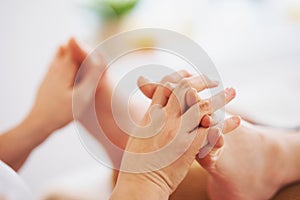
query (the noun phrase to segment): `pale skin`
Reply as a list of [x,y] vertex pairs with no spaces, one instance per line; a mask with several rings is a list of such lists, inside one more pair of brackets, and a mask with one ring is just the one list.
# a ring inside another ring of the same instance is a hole
[[[53,61],[50,65],[49,70],[38,91],[34,105],[27,117],[15,128],[1,135],[0,140],[0,158],[14,169],[17,170],[22,166],[33,149],[39,145],[44,141],[56,130],[66,125],[73,120],[73,116],[71,104],[72,98],[73,85],[80,65],[86,56],[85,51],[77,44],[75,40],[71,39],[67,45],[60,47]],[[80,78],[80,82],[74,88],[80,91],[83,97],[81,105],[84,117],[85,112],[84,107],[88,108],[90,102],[96,89],[93,85],[97,78],[95,75],[99,70],[103,70],[103,63],[90,63],[95,66],[94,70],[87,71],[84,76]],[[209,83],[208,86],[204,86],[202,82],[203,77],[194,77],[186,80],[186,85],[192,84],[199,92],[207,87],[215,87],[217,84],[206,78]],[[201,115],[197,121],[197,126],[200,122],[206,132],[210,122],[210,118],[205,114],[209,114],[208,110]],[[188,169],[189,165],[185,164],[185,170],[179,174],[176,182],[172,183],[169,192],[173,191],[184,177]],[[206,134],[201,134],[197,147],[193,149],[193,153],[189,161],[183,158],[183,161],[189,164],[191,163],[199,149],[199,144],[202,143]],[[187,105],[197,104],[196,99],[195,90],[190,90],[188,93],[191,97],[187,99]],[[154,98],[153,103],[158,103],[163,104],[167,102],[166,95],[162,99],[160,95],[157,95],[158,100]],[[169,105],[167,110],[175,111],[170,107],[179,107],[174,102]],[[203,102],[200,107],[205,109],[209,109],[207,102]],[[188,77],[188,73],[182,71],[183,74]],[[228,120],[228,126],[233,121]],[[234,97],[230,95],[228,101]],[[177,168],[182,164],[176,164]],[[219,105],[216,109],[224,105]],[[152,194],[154,190],[149,190]],[[224,95],[221,92],[219,96]],[[174,78],[172,76],[168,78]]]
[[[283,186],[294,182],[300,179],[300,174],[298,169],[300,168],[299,160],[300,156],[298,152],[300,141],[300,137],[295,131],[267,128],[251,124],[250,125],[243,121],[242,125],[231,134],[221,137],[214,150],[222,149],[222,153],[218,156],[214,154],[203,159],[197,159],[200,163],[208,172],[210,176],[208,188],[211,199],[220,199],[220,195],[224,199],[269,199]],[[111,123],[106,124],[113,128],[116,134],[112,137],[118,145],[125,147],[126,142],[126,138],[114,123],[111,115],[110,108],[102,105],[96,105],[97,109],[98,120],[103,122],[105,119],[111,119]],[[103,92],[96,93],[96,98],[102,98],[105,102],[109,102],[111,92],[110,88],[109,77],[107,77],[106,87],[101,88]],[[246,171],[239,176],[240,180],[235,180],[237,168],[244,168],[249,165],[252,166],[251,171],[258,171],[261,176],[254,176]],[[239,162],[239,156],[245,160],[248,155],[253,155],[253,160],[260,159],[262,164],[261,166],[253,165],[253,161],[248,165],[249,160],[246,162]],[[150,84],[141,88],[145,95],[151,98],[155,91]],[[261,183],[255,188],[249,191],[249,180]],[[198,185],[199,180],[191,178],[189,184],[181,186],[189,188],[191,184]],[[247,140],[252,140],[255,145],[256,153],[253,152],[253,145]],[[198,199],[202,196],[196,196],[189,195],[191,199]],[[176,195],[181,196],[183,194],[175,194],[171,199],[177,199]],[[273,157],[274,152],[279,152],[279,156]],[[228,160],[233,160],[232,164],[228,167]],[[279,163],[284,166],[274,166],[274,163]],[[282,167],[288,168],[287,172],[282,170]],[[246,178],[251,175],[256,180]],[[218,186],[219,193],[213,189]],[[140,108],[145,110],[141,102]],[[272,135],[274,132],[278,133],[276,136]],[[260,142],[262,140],[268,141],[266,143]],[[187,74],[181,77],[187,78]],[[220,174],[226,173],[226,177]],[[121,135],[124,139],[119,139]],[[239,150],[233,150],[237,148],[241,148]],[[235,156],[230,155],[233,152]],[[120,104],[123,102],[120,99]],[[240,145],[234,145],[235,143]]]
[[[145,116],[141,122],[143,126],[134,130],[134,136],[145,135],[156,131],[156,126],[160,126],[160,122],[165,122],[163,128],[154,136],[147,139],[139,139],[135,137],[131,137],[127,143],[126,150],[123,157],[121,171],[119,174],[117,183],[111,197],[112,200],[121,199],[168,199],[170,195],[174,192],[186,175],[190,167],[202,146],[207,136],[210,143],[214,141],[214,136],[219,134],[218,129],[203,128],[200,123],[205,115],[210,112],[207,106],[203,106],[206,101],[198,99],[197,90],[190,87],[190,81],[182,79],[172,93],[168,93],[165,87],[161,86],[155,91],[151,105]],[[177,133],[179,139],[174,141],[174,148],[169,152],[160,151],[161,157],[155,155],[151,161],[143,156],[142,162],[134,156],[127,155],[128,152],[141,153],[147,153],[159,150],[174,138]],[[155,169],[166,158],[172,157],[177,152],[182,152],[178,159],[164,167]],[[240,120],[236,117],[225,121],[226,127],[223,131],[227,132],[237,127],[239,123],[235,123],[234,120]],[[200,91],[205,88],[205,84],[199,80],[197,85],[193,85]],[[233,90],[227,90],[217,95],[230,96]],[[174,124],[180,124],[181,119],[183,124],[174,128]],[[222,104],[216,105],[215,109],[222,107]],[[172,74],[171,77],[175,77],[179,74]],[[127,171],[134,168],[133,172]],[[148,172],[143,172],[146,168]],[[189,148],[185,149],[186,145]]]
[[[209,194],[212,199],[228,199],[269,199],[282,186],[295,181],[300,180],[299,170],[300,166],[299,159],[300,161],[299,149],[300,139],[299,132],[290,131],[268,128],[244,123],[231,134],[224,136],[224,140],[221,138],[215,148],[217,149],[222,148],[222,153],[218,156],[210,155],[198,161],[207,169],[210,175],[209,188]],[[71,87],[67,81],[73,79],[66,79],[65,76],[58,78],[57,73],[49,73],[49,77],[47,82],[43,84],[53,91],[45,96],[41,94],[41,100],[58,106],[57,110],[63,110],[59,118],[53,117],[46,118],[40,112],[45,102],[39,104],[38,109],[34,109],[17,127],[7,132],[0,136],[0,153],[1,159],[17,170],[21,167],[27,157],[33,149],[44,141],[53,131],[63,126],[72,120],[70,97],[69,92]],[[117,133],[110,136],[113,140],[121,146],[125,147],[127,140],[113,121],[109,104],[112,91],[111,90],[110,79],[107,75],[103,80],[103,84],[98,89],[96,95],[96,99],[102,99],[104,104],[96,104],[98,118],[106,125],[107,130]],[[81,63],[88,53],[81,48],[71,46],[73,61],[70,62],[72,67],[75,63]],[[245,171],[239,174],[240,179],[236,180],[236,169],[242,169],[250,165],[252,166],[251,171],[259,172],[260,176],[250,176],[255,179],[248,179],[249,173]],[[241,162],[249,156],[253,154],[254,160],[258,159],[262,161],[260,166],[245,162]],[[188,185],[183,185],[180,187],[191,187],[199,183],[199,179],[191,179]],[[261,183],[259,187],[249,190],[250,180]],[[154,91],[152,86],[150,89],[142,91],[151,99]],[[66,70],[58,70],[61,74],[68,73],[72,74],[75,70],[71,67]],[[66,86],[57,91],[56,82],[58,79],[61,84]],[[54,99],[62,100],[49,102],[49,94],[59,98]],[[259,153],[253,152],[253,145],[250,141],[255,141],[255,148]],[[146,108],[142,102],[138,106],[146,112]],[[218,185],[219,194],[213,189]],[[195,196],[189,199],[198,199],[202,196]],[[136,114],[136,119],[141,119],[140,115]],[[179,199],[175,195],[171,199]],[[53,110],[48,109],[50,115]],[[86,79],[88,84],[91,79]],[[278,152],[275,157],[273,152]],[[269,141],[263,143],[258,141]],[[282,166],[273,165],[277,163]],[[123,103],[120,98],[120,105]],[[84,101],[89,102],[88,98]],[[212,160],[210,156],[214,156]],[[271,179],[272,183],[268,183]]]
[[[220,137],[209,155],[203,158],[197,158],[197,161],[206,169],[210,176],[208,183],[208,193],[211,199],[222,199],[235,200],[243,199],[247,200],[254,199],[269,199],[274,196],[279,189],[286,185],[300,180],[300,155],[299,151],[300,137],[299,131],[285,130],[255,125],[243,121],[241,125],[230,134]],[[151,98],[151,94],[155,89],[155,85],[150,83],[144,92],[146,96]],[[191,183],[197,185],[198,182],[197,177],[189,179],[189,185],[184,185],[181,187],[190,187]],[[189,199],[198,199],[202,197],[196,195],[192,196],[190,195]],[[176,195],[171,199],[177,199]]]
[[[77,53],[82,50],[74,39],[70,39],[70,41],[65,45],[59,48],[39,89],[36,96],[35,102],[30,112],[21,123],[14,128],[0,135],[0,159],[17,171],[23,164],[34,148],[35,148],[43,142],[56,130],[66,125],[73,120],[72,107],[72,94],[75,77],[82,61],[81,53]],[[86,73],[86,76],[82,78],[76,89],[80,91],[85,98],[81,100],[83,108],[88,105],[92,98],[93,91],[91,91],[91,86],[94,82],[95,77],[94,74],[99,68],[95,67]]]
[[[299,149],[300,139],[300,132],[274,129],[257,126],[243,122],[241,126],[230,134],[224,137],[224,139],[220,139],[218,146],[224,152],[212,159],[208,156],[202,160],[198,158],[198,162],[207,170],[210,175],[208,186],[208,190],[209,194],[212,199],[218,199],[222,196],[223,199],[243,199],[247,200],[254,199],[269,199],[274,196],[279,189],[289,184],[300,180],[300,171],[299,173],[300,163],[299,159],[300,157]],[[235,155],[233,160],[231,154]],[[252,144],[256,144],[254,149]]]

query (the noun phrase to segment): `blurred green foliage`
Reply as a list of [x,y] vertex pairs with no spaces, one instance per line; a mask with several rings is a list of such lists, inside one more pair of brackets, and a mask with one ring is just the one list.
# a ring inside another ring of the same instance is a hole
[[95,11],[96,11],[99,16],[105,20],[113,19],[117,18],[121,18],[128,13],[135,7],[139,0],[93,0],[91,1],[91,5],[90,7]]

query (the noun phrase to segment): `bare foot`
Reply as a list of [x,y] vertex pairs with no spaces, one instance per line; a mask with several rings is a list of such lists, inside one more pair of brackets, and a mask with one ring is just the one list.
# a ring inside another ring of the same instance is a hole
[[[220,138],[216,147],[213,152],[202,159],[197,159],[200,164],[207,170],[210,175],[208,186],[208,192],[211,199],[249,200],[257,200],[270,199],[283,186],[297,179],[297,175],[293,168],[297,167],[296,161],[286,160],[291,157],[287,145],[291,141],[300,138],[298,134],[289,134],[276,133],[272,129],[268,129],[243,122],[241,126],[225,137]],[[215,154],[218,150],[222,152],[218,155]],[[298,138],[291,138],[296,136]]]

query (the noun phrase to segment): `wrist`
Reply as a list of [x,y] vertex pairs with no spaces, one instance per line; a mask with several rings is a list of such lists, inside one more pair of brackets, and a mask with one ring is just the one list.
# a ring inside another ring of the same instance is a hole
[[135,200],[141,200],[139,199],[146,200],[163,200],[168,199],[170,194],[169,193],[166,189],[148,180],[143,178],[143,177],[138,174],[133,174],[135,175],[129,174],[131,175],[126,175],[126,178],[122,177],[122,175],[119,176],[116,186],[111,196],[110,200],[117,200],[121,199],[124,200],[128,199]]
[[53,128],[48,124],[47,124],[46,120],[43,120],[43,118],[39,116],[34,114],[35,113],[30,113],[23,121],[19,126],[20,129],[23,130],[27,130],[24,132],[24,136],[28,142],[28,144],[34,148],[43,142],[55,129]]

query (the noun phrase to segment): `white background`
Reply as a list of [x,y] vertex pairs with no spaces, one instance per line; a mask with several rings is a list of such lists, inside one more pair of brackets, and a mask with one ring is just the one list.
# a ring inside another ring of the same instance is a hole
[[[299,1],[272,0],[264,1],[218,1],[205,1],[143,0],[137,8],[122,24],[122,30],[141,27],[162,27],[178,31],[188,35],[198,42],[207,52],[215,63],[223,79],[225,86],[234,86],[238,91],[238,98],[234,101],[233,106],[248,113],[257,120],[279,126],[291,126],[300,125],[299,115],[300,109],[300,21],[299,17],[300,7]],[[47,66],[59,44],[65,43],[71,35],[95,45],[101,30],[99,22],[92,13],[85,8],[86,2],[78,0],[74,1],[68,0],[64,1],[56,0],[47,1],[33,0],[26,1],[18,0],[0,0],[0,89],[1,93],[0,108],[0,131],[2,132],[12,127],[21,121],[27,113],[32,105],[35,93],[47,69]],[[34,151],[19,173],[35,194],[39,193],[45,186],[58,177],[93,166],[100,167],[82,147],[73,126],[69,125],[51,136],[48,140]]]

